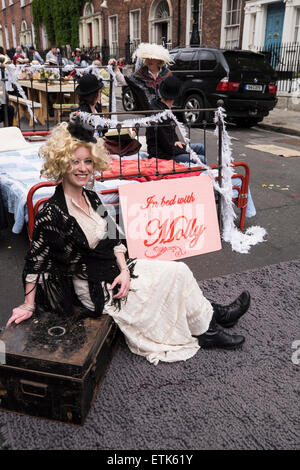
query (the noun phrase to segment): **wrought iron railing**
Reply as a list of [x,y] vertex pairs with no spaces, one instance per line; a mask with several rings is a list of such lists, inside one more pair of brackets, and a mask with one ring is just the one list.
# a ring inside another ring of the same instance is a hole
[[300,43],[292,42],[290,43],[274,44],[267,47],[258,48],[258,51],[264,53],[268,58],[270,65],[277,71],[277,81],[278,91],[286,92],[288,93],[300,91]]

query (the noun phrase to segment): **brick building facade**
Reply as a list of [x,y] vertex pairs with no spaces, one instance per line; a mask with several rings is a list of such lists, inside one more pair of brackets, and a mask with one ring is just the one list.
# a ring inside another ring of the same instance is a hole
[[14,48],[20,43],[24,45],[29,44],[29,45],[35,42],[35,35],[32,20],[32,13],[31,0],[0,0],[0,46],[1,46],[8,50]]
[[[124,55],[129,39],[131,44],[131,53],[140,42],[167,43],[168,48],[189,45],[192,28],[192,21],[195,16],[194,7],[194,0],[90,0],[84,4],[78,26],[79,30],[79,46],[101,50],[104,44],[109,54]],[[198,26],[201,45],[221,47],[239,47],[242,43],[244,10],[245,0],[197,0],[198,8]],[[0,46],[9,49],[20,43],[24,46],[32,43],[36,44],[35,38],[36,34],[40,48],[45,50],[51,46],[47,39],[45,28],[40,28],[35,34],[32,22],[32,15],[31,0],[0,0]]]
[[[94,0],[84,6],[79,26],[80,38],[80,45],[89,47],[103,44],[103,41],[109,45],[111,53],[124,47],[129,38],[135,47],[140,42],[154,42],[160,44],[165,41],[169,48],[177,46],[184,46],[189,44],[194,14],[194,0],[122,0],[118,1],[110,0],[103,1],[99,0]],[[223,0],[198,0],[199,6],[198,25],[201,45],[220,46]],[[232,0],[239,3],[243,3],[243,0]]]

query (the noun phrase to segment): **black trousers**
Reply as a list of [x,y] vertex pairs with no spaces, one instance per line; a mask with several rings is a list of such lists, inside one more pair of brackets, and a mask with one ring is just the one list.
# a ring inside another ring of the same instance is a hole
[[[13,106],[9,105],[7,105],[8,124],[8,126],[12,126],[13,124],[14,113],[14,109]],[[0,105],[0,122],[4,122],[5,120],[5,118],[4,105]]]

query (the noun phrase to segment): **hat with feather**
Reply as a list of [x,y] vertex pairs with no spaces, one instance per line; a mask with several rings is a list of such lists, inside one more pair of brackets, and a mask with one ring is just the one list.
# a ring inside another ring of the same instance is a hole
[[79,112],[74,112],[70,114],[68,127],[67,128],[70,134],[75,138],[82,141],[87,142],[96,143],[97,141],[94,135],[95,131],[94,127],[82,118]]
[[133,61],[136,57],[140,58],[147,59],[147,58],[160,60],[168,64],[172,62],[172,59],[170,55],[168,50],[161,45],[154,44],[148,43],[141,43],[138,47],[133,54]]

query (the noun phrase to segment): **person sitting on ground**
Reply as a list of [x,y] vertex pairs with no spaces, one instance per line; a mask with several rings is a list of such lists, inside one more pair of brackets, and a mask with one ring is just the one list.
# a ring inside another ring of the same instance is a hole
[[[156,157],[162,159],[169,160],[173,159],[178,163],[194,162],[189,153],[186,152],[185,147],[185,143],[181,142],[177,135],[175,128],[172,124],[172,119],[168,118],[155,126],[147,127],[146,132],[146,139],[149,157],[150,158]],[[180,94],[181,86],[181,81],[177,78],[173,76],[170,76],[160,83],[159,91],[161,98],[152,101],[152,109],[164,111],[171,108],[176,98]],[[190,144],[191,149],[195,152],[203,163],[206,163],[204,145],[200,143],[193,144]]]
[[94,137],[94,128],[85,122],[78,122],[79,115],[75,113],[70,118],[70,123],[63,122],[54,128],[48,141],[39,151],[44,160],[42,175],[58,182],[55,193],[36,215],[31,248],[26,255],[23,276],[25,295],[24,303],[14,309],[6,327],[14,323],[18,324],[34,315],[38,318],[40,310],[54,311],[63,317],[73,315],[75,304],[85,310],[81,316],[99,317],[103,314],[109,314],[120,328],[131,351],[144,357],[150,362],[156,364],[160,361],[171,362],[188,359],[196,354],[200,347],[234,349],[242,345],[245,339],[243,335],[230,335],[216,325],[232,327],[247,310],[250,304],[250,294],[246,291],[228,306],[222,306],[205,298],[193,274],[184,262],[137,259],[128,259],[126,246],[119,240],[118,228],[113,219],[104,211],[97,193],[85,188],[93,179],[96,171],[103,171],[108,167],[109,162],[102,140]]
[[32,60],[38,61],[39,64],[44,64],[44,61],[37,50],[36,50],[34,46],[33,45],[29,47],[29,51],[32,55]]
[[52,46],[50,50],[48,51],[46,55],[46,60],[44,61],[49,63],[50,61],[51,60],[52,60],[54,64],[54,60],[56,65],[57,63],[57,55],[56,50],[57,52],[57,48],[56,46]]

